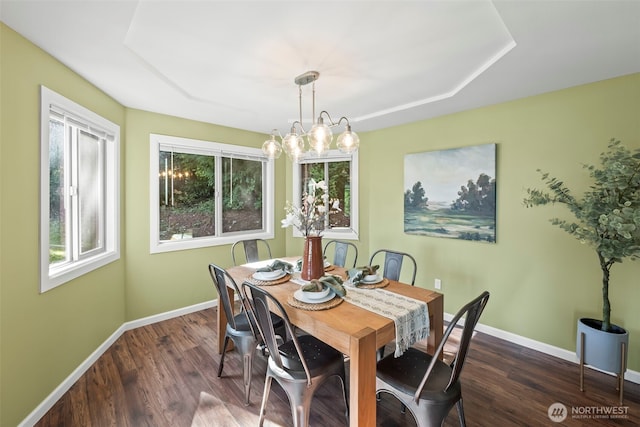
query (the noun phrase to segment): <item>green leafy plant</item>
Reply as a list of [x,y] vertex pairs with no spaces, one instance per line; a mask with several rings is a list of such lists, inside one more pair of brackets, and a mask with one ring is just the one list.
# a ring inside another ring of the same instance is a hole
[[609,298],[609,281],[611,267],[627,258],[634,260],[640,258],[640,149],[630,151],[617,140],[611,139],[607,151],[600,155],[600,167],[589,165],[582,165],[588,170],[593,182],[581,199],[575,198],[567,186],[561,181],[538,169],[548,190],[527,189],[528,196],[524,200],[524,206],[529,207],[558,203],[565,204],[575,218],[574,222],[552,217],[551,222],[576,238],[582,243],[591,245],[596,251],[602,273],[602,288],[603,306],[602,331],[611,331],[611,308]]

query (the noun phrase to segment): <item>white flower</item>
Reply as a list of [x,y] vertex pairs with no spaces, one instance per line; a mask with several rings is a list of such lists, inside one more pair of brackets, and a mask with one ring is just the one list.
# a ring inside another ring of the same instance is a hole
[[306,192],[302,195],[301,206],[294,206],[288,201],[285,207],[286,217],[281,222],[283,228],[294,226],[305,236],[319,236],[324,229],[327,210],[326,206],[329,198],[326,193],[328,189],[324,181],[317,182],[313,179],[310,179],[307,185],[308,192]]
[[298,227],[299,223],[295,214],[293,213],[288,213],[285,218],[281,220],[282,228],[285,228],[293,225],[294,226]]

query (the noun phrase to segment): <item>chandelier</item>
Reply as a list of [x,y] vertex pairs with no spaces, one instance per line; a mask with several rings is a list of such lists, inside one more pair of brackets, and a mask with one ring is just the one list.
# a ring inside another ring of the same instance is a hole
[[[359,148],[359,137],[351,128],[349,121],[345,116],[334,122],[328,112],[323,110],[313,122],[309,132],[305,130],[302,123],[302,86],[312,83],[312,118],[315,118],[315,82],[319,77],[319,71],[308,71],[294,78],[299,90],[299,120],[294,121],[289,132],[283,138],[277,129],[273,130],[270,137],[262,146],[262,152],[271,159],[277,159],[284,150],[290,160],[296,162],[307,153],[319,157],[325,156],[328,152],[333,139],[332,127],[340,125],[344,121],[346,122],[345,131],[339,135],[336,141],[337,148],[344,153],[353,153]],[[305,152],[305,143],[303,137],[307,138],[309,150]],[[280,143],[276,140],[276,136],[280,137]],[[329,120],[327,124],[323,115]],[[295,125],[299,126],[299,132]]]

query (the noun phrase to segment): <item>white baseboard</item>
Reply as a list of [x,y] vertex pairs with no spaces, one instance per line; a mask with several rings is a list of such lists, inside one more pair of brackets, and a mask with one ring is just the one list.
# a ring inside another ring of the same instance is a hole
[[[574,352],[521,336],[489,326],[479,323],[475,326],[477,331],[511,342],[530,349],[534,350],[565,360],[579,365],[579,359]],[[625,374],[625,379],[631,382],[640,384],[640,372],[631,370],[627,370]],[[444,320],[449,321],[453,318],[452,314],[444,313]],[[591,366],[588,368],[612,375],[614,374],[600,370]]]
[[88,357],[58,386],[17,426],[20,427],[31,427],[37,423],[53,406],[75,383],[109,348],[125,331],[140,327],[205,309],[217,306],[217,299],[186,307],[124,323]]
[[[125,331],[133,329],[217,306],[217,299],[186,307],[124,323],[88,357],[21,422],[17,427],[33,427],[73,385]],[[555,357],[575,363],[580,363],[574,352],[550,345],[485,325],[479,324],[475,327],[478,331]],[[635,383],[640,383],[640,372],[627,370],[625,379]],[[443,319],[448,322],[454,317],[446,312]]]
[[154,315],[124,323],[125,331],[129,330],[166,320],[188,314],[217,306],[217,299],[216,299],[182,308]]

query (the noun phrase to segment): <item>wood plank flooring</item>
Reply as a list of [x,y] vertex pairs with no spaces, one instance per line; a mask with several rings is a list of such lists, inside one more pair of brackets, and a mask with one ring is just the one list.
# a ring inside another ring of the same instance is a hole
[[[103,426],[126,427],[151,426],[155,427],[256,426],[267,361],[261,356],[254,358],[254,371],[250,406],[243,405],[242,362],[235,351],[227,354],[222,378],[216,376],[220,357],[215,350],[216,336],[216,312],[212,308],[125,332],[35,426],[42,427],[51,426],[80,427]],[[465,414],[468,426],[640,426],[640,385],[626,381],[624,406],[619,408],[614,377],[588,369],[586,375],[585,392],[579,392],[579,369],[577,365],[480,333],[475,334],[462,376]],[[345,426],[344,409],[337,381],[330,381],[315,394],[310,419],[311,426]],[[293,426],[289,404],[283,390],[274,382],[268,404],[265,426]],[[378,406],[377,425],[383,427],[416,426],[411,414],[401,414],[399,402],[383,393]],[[567,407],[568,416],[563,423],[551,422],[547,413],[549,406],[558,401]],[[453,408],[444,426],[458,426],[457,413]],[[602,411],[610,411],[613,406],[626,418],[603,417]]]

